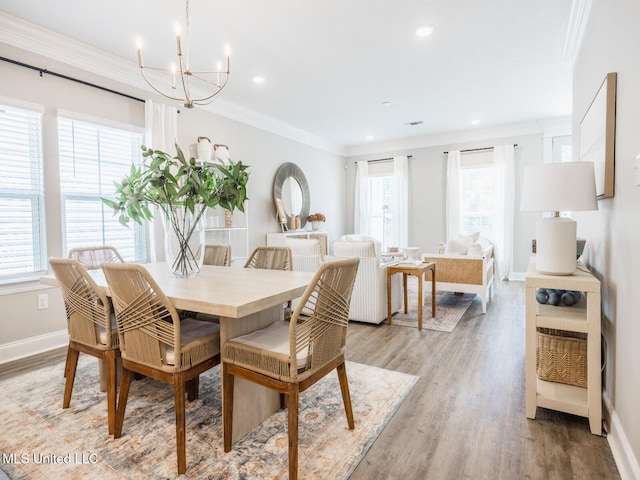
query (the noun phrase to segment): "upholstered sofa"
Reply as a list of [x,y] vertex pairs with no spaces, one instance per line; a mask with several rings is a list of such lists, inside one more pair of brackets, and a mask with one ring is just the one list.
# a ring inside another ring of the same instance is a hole
[[[342,258],[359,257],[360,261],[351,300],[349,316],[349,320],[378,324],[387,319],[387,265],[398,263],[398,261],[383,262],[376,247],[376,242],[371,240],[352,239],[353,237],[346,236],[342,239],[333,242],[333,258]],[[402,289],[401,276],[395,274],[392,278],[392,314],[402,308]]]
[[488,239],[478,238],[471,242],[459,241],[450,241],[444,246],[444,252],[437,254],[423,254],[423,262],[436,262],[436,286],[438,291],[448,291],[466,293],[474,293],[481,296],[483,313],[486,313],[487,300],[492,297],[495,266],[494,257],[494,247]]

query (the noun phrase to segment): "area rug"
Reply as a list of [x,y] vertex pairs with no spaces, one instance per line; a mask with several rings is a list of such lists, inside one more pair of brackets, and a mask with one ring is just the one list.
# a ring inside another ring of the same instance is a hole
[[[426,288],[423,297],[423,329],[437,330],[451,333],[473,301],[475,294],[468,293],[458,294],[452,292],[440,291],[436,291],[436,317],[431,317],[431,290],[429,285],[428,292]],[[416,328],[418,328],[418,319],[417,282],[413,285],[409,282],[408,289],[408,313],[404,315],[404,307],[392,316],[392,324]]]
[[[115,440],[107,434],[106,393],[99,391],[97,359],[81,354],[70,409],[61,409],[64,382],[63,362],[0,382],[0,468],[11,479],[152,479],[168,478],[229,479],[269,479],[288,478],[286,410],[277,411],[234,445],[228,454],[223,449],[221,415],[220,372],[218,366],[200,376],[200,394],[198,400],[186,403],[187,473],[177,476],[173,390],[171,386],[147,379],[132,382],[122,436]],[[299,432],[299,479],[347,479],[416,383],[418,377],[351,362],[346,362],[355,420],[355,430],[348,430],[337,375],[332,373],[300,395]]]

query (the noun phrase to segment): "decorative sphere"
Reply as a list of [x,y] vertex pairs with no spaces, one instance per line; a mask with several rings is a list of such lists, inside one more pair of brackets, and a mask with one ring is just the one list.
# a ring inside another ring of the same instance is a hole
[[552,305],[557,306],[561,304],[561,300],[562,298],[560,294],[556,292],[552,292],[554,293],[549,294],[548,303]]
[[567,306],[571,306],[576,303],[576,298],[572,291],[568,291],[570,292],[566,292],[561,296],[561,300],[563,304]]
[[546,290],[544,289],[538,289],[536,293],[536,299],[538,303],[542,304],[546,304],[548,300],[549,296]]

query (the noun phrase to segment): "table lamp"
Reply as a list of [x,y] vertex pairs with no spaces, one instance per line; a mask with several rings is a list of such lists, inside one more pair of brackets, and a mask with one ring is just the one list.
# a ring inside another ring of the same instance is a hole
[[521,211],[553,212],[555,216],[543,218],[536,223],[536,269],[541,273],[551,275],[572,275],[576,270],[576,239],[577,223],[569,217],[561,217],[560,212],[597,210],[597,202],[595,182],[595,171],[593,162],[567,162],[563,163],[550,163],[525,167],[521,197]]

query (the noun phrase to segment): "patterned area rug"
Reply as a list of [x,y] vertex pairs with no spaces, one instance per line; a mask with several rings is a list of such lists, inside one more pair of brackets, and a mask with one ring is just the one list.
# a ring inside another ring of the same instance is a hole
[[[97,360],[81,354],[70,409],[61,409],[64,384],[62,363],[40,369],[28,374],[0,382],[0,468],[12,479],[150,479],[177,478],[173,391],[171,386],[147,379],[132,382],[122,436],[116,440],[107,435],[106,394],[99,392]],[[300,395],[299,434],[299,477],[306,479],[347,479],[416,383],[417,377],[348,361],[347,368],[356,426],[352,432],[348,429],[337,376],[334,372]],[[286,410],[276,412],[234,445],[230,453],[223,450],[221,417],[220,371],[218,366],[200,376],[200,399],[186,404],[187,473],[179,478],[238,479],[275,479],[288,477]]]
[[[436,291],[436,317],[431,317],[431,289],[430,285],[426,288],[423,297],[423,328],[447,332],[451,332],[455,327],[473,301],[475,294],[465,293],[460,295],[452,292]],[[417,281],[413,283],[408,282],[408,313],[404,315],[404,307],[392,316],[392,324],[416,328],[418,328],[417,289]]]

